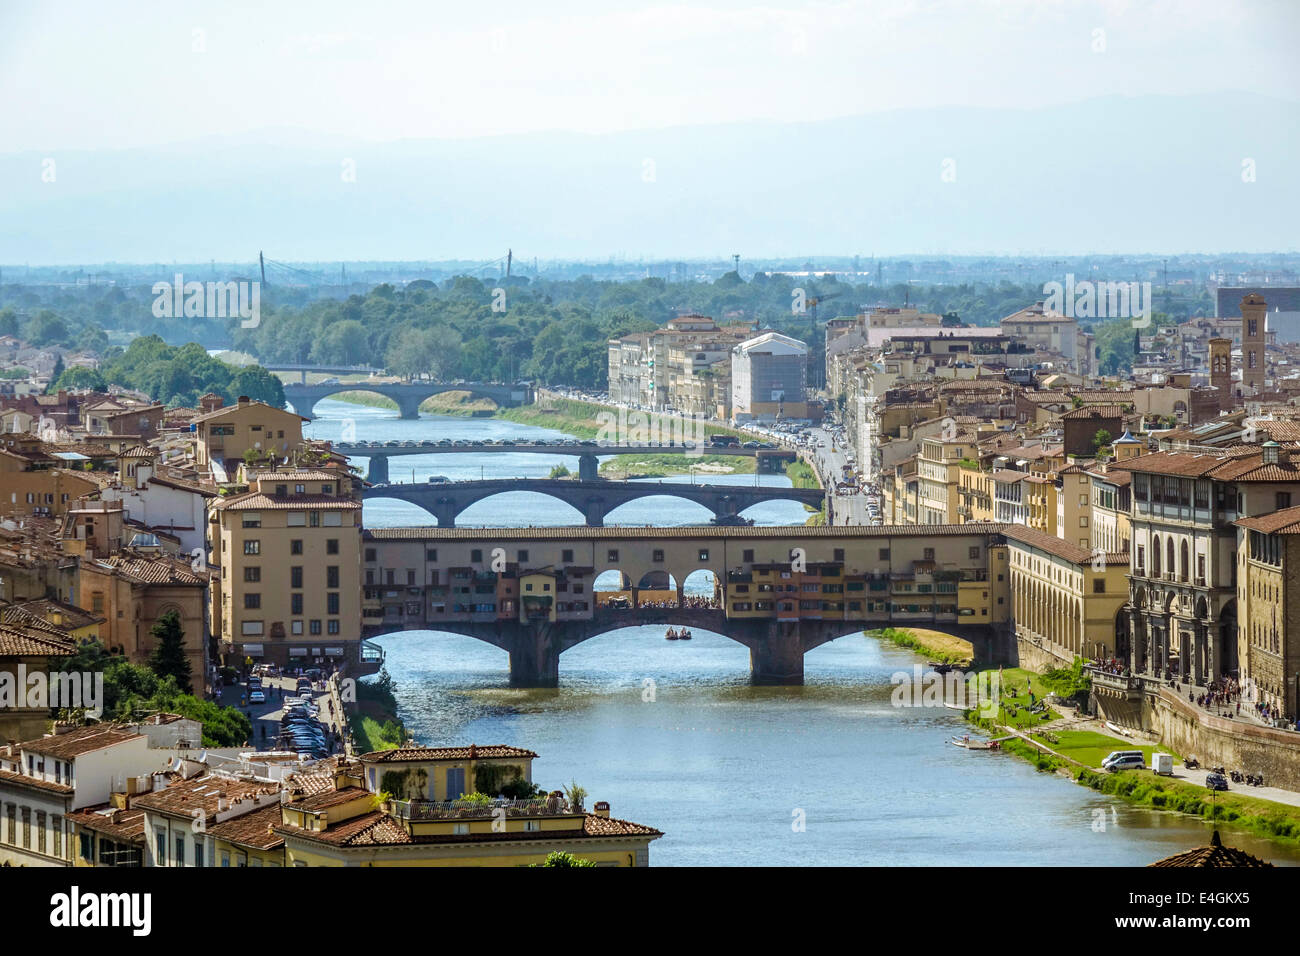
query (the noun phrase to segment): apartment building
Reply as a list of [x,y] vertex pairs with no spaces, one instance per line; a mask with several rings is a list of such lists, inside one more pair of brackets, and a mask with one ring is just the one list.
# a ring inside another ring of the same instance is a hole
[[282,458],[302,446],[302,423],[307,420],[297,414],[240,396],[236,405],[219,408],[192,418],[195,460],[201,471],[212,471],[220,480],[232,474],[249,453],[259,458],[274,456]]
[[1237,598],[1239,610],[1238,648],[1241,681],[1255,690],[1255,700],[1286,716],[1300,714],[1300,505],[1266,514],[1237,520],[1237,551],[1238,555]]
[[774,332],[768,332],[739,344],[733,349],[731,364],[732,392],[732,416],[737,421],[770,420],[778,417],[804,419],[811,418],[806,393],[808,348],[802,341]]
[[220,635],[222,651],[235,659],[273,662],[283,666],[356,659],[361,630],[361,506],[339,475],[325,470],[259,473],[252,476],[248,492],[217,500],[210,513],[213,561],[218,567],[211,612],[213,632]]

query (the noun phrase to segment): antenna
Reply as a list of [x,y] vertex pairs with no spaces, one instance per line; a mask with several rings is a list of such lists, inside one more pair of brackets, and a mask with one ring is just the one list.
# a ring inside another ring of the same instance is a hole
[[512,257],[512,249],[508,249],[507,262],[506,276],[508,279],[511,275]]
[[265,270],[265,262],[263,252],[259,250],[259,262],[261,278],[261,284],[266,285]]

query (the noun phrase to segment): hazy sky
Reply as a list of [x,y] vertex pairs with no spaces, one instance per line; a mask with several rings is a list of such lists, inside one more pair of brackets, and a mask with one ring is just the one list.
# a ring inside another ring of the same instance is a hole
[[1300,88],[1300,0],[1233,2],[1229,0],[1003,0],[867,0],[839,2],[716,0],[692,5],[611,0],[496,0],[492,3],[433,0],[185,3],[175,0],[116,3],[0,0],[0,151],[130,147],[286,127],[374,140],[491,135],[551,129],[592,132],[732,121],[817,119],[900,108],[952,105],[1037,107],[1109,94],[1182,93],[1241,90],[1295,99]]

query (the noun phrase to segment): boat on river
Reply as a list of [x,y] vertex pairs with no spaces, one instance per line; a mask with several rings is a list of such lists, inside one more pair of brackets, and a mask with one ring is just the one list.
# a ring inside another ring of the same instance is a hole
[[1001,743],[1006,740],[1012,739],[1011,736],[1007,736],[985,740],[973,739],[966,735],[961,737],[952,737],[949,742],[954,745],[970,750],[989,751],[997,751],[1001,749]]
[[668,640],[691,640],[692,636],[691,632],[685,628],[678,631],[670,627],[667,631],[665,637]]

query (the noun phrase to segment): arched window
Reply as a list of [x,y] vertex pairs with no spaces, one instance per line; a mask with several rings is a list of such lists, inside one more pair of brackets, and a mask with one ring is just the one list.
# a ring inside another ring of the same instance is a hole
[[1172,578],[1176,574],[1174,542],[1171,536],[1166,539],[1166,573]]
[[1180,577],[1183,582],[1189,581],[1189,550],[1187,542],[1183,541],[1180,545]]
[[1153,537],[1152,542],[1152,565],[1151,569],[1153,577],[1158,577],[1161,573],[1161,560],[1162,556],[1161,547],[1161,543],[1158,535]]

